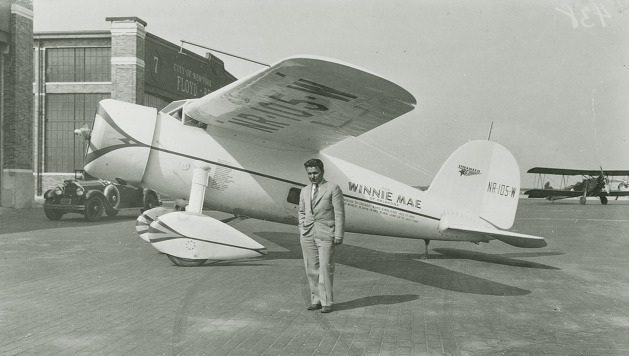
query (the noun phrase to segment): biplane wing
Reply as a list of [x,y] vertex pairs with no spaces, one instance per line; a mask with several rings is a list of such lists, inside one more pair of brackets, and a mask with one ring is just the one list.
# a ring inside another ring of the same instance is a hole
[[[576,175],[581,175],[596,176],[601,174],[601,170],[585,170],[573,169],[553,168],[539,167],[535,167],[528,170],[527,173],[539,174],[562,175],[567,175],[571,176]],[[604,173],[605,176],[629,176],[629,170],[605,170]]]
[[[529,198],[552,198],[550,197],[561,198],[579,197],[583,196],[583,191],[560,190],[554,189],[532,189],[525,191],[524,195],[528,195]],[[602,191],[595,196],[629,196],[629,191],[612,191],[608,192]]]
[[578,197],[583,196],[583,192],[566,190],[548,189],[531,189],[524,192],[529,198],[540,198],[561,197],[565,198],[572,197]]

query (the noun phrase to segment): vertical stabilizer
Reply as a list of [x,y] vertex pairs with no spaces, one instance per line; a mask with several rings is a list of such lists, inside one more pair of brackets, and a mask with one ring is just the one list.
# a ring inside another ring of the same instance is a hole
[[512,154],[504,147],[497,143],[489,141],[471,141],[458,148],[445,162],[435,177],[428,190],[432,194],[437,195],[458,207],[478,215],[482,219],[501,229],[508,229],[513,225],[519,197],[520,183],[520,173],[518,164]]

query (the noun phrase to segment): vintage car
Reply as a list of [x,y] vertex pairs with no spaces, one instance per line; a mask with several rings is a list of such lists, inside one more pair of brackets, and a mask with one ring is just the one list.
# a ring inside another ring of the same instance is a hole
[[142,211],[161,205],[158,194],[154,190],[133,187],[126,184],[113,183],[108,181],[87,176],[80,173],[75,173],[75,178],[64,181],[63,185],[46,191],[44,195],[44,211],[47,218],[51,220],[60,220],[65,213],[82,213],[88,221],[98,221],[103,216],[103,212],[112,217],[117,215],[120,210],[138,208]]

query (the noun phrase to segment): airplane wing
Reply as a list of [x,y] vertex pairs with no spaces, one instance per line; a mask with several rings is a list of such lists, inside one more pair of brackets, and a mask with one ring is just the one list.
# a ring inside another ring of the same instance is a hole
[[610,192],[605,195],[609,196],[629,196],[629,191],[610,191]]
[[209,125],[226,129],[235,134],[244,133],[268,140],[311,149],[320,150],[350,137],[355,137],[411,111],[416,106],[416,100],[408,91],[383,78],[348,64],[318,57],[296,57],[286,59],[266,69],[231,84],[190,103],[184,109],[185,115]]
[[[573,169],[553,168],[539,167],[535,167],[528,170],[527,173],[543,174],[560,175],[581,175],[598,176],[601,174],[601,170],[583,170]],[[629,170],[605,170],[603,175],[610,176],[629,176]]]
[[583,191],[558,190],[554,189],[532,189],[524,192],[525,195],[528,195],[529,198],[536,198],[557,197],[579,197],[583,196]]
[[[533,189],[525,191],[524,194],[531,198],[561,197],[579,197],[583,196],[583,191],[558,190],[544,189]],[[609,193],[605,191],[600,191],[593,195],[598,196],[629,196],[629,191],[610,191]],[[590,193],[588,196],[592,196]]]

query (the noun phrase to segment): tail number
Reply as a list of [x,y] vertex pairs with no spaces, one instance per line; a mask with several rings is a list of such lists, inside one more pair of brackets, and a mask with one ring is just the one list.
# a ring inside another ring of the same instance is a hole
[[515,197],[516,192],[518,188],[503,184],[497,182],[493,182],[489,181],[488,184],[487,192],[490,193],[512,198]]

